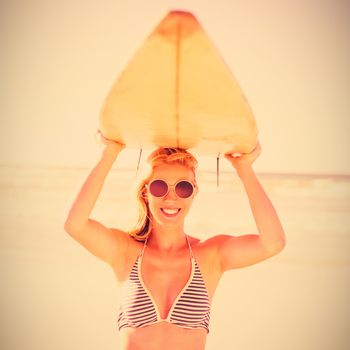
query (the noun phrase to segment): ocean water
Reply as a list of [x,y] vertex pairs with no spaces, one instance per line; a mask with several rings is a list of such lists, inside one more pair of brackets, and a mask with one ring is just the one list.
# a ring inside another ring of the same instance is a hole
[[[287,246],[282,253],[268,260],[250,267],[230,271],[225,274],[214,297],[210,331],[206,349],[327,350],[344,350],[350,348],[348,327],[350,315],[350,176],[329,176],[258,174],[260,181],[274,204],[287,235]],[[116,324],[118,300],[118,288],[111,268],[89,253],[64,232],[63,225],[67,212],[90,169],[84,168],[34,167],[4,166],[0,166],[1,215],[0,227],[1,295],[1,349],[7,350],[118,349],[118,334]],[[234,172],[220,174],[220,186],[216,188],[216,173],[202,172],[198,176],[200,191],[189,214],[186,224],[186,233],[203,238],[222,233],[237,235],[257,232],[243,186]],[[127,228],[135,218],[135,206],[132,189],[135,183],[135,170],[120,170],[112,168],[91,216],[109,226]]]

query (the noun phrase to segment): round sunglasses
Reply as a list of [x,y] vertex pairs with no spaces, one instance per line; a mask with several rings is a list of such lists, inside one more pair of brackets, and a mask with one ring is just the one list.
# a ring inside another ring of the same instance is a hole
[[156,197],[163,197],[167,195],[170,190],[170,188],[174,188],[176,193],[178,197],[183,198],[188,198],[193,194],[194,190],[194,185],[190,182],[186,180],[181,180],[177,182],[177,183],[173,185],[169,185],[166,181],[160,179],[156,179],[156,180],[151,181],[149,185],[149,190],[152,195]]

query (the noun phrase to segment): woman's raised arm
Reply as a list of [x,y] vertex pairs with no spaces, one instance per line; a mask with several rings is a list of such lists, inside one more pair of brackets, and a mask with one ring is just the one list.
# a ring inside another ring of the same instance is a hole
[[102,260],[113,265],[119,260],[124,257],[129,236],[125,232],[115,229],[111,229],[106,227],[102,224],[90,218],[91,213],[103,186],[105,180],[115,160],[125,145],[108,140],[101,135],[101,139],[105,146],[103,150],[102,155],[96,166],[92,170],[85,181],[70,209],[64,225],[64,230],[93,254]]
[[278,253],[284,248],[285,242],[285,233],[272,203],[262,187],[253,170],[251,165],[259,155],[261,151],[259,142],[256,147],[250,154],[246,154],[236,158],[232,155],[226,155],[226,157],[236,169],[238,175],[242,181],[246,191],[257,228],[258,234],[245,235],[236,237],[227,235],[222,235],[217,238],[219,258],[220,259],[222,271],[254,264],[270,257]]

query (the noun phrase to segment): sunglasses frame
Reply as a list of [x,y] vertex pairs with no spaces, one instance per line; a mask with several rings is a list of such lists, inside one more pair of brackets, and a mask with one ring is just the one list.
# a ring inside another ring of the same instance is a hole
[[[162,198],[166,196],[169,193],[170,189],[174,189],[174,194],[175,192],[176,196],[182,199],[186,199],[191,198],[194,194],[197,187],[195,184],[190,181],[185,179],[181,179],[176,182],[176,183],[172,185],[170,184],[165,180],[161,178],[156,178],[158,179],[154,179],[150,182],[147,185],[149,192],[151,195],[157,198]],[[150,187],[153,182],[155,182],[156,181],[162,181],[166,184],[168,188],[166,193],[162,196],[156,196],[151,192]],[[182,182],[186,182],[192,185],[192,190],[193,188],[191,195],[187,197],[180,197],[176,191],[176,186]]]

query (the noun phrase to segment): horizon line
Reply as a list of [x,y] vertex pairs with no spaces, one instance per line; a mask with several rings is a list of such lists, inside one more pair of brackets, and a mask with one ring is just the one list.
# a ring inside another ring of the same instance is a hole
[[[339,177],[350,178],[350,173],[332,173],[294,172],[255,171],[256,174],[262,176],[283,176],[306,177]],[[1,168],[5,167],[20,168],[36,168],[57,169],[86,170],[90,169],[94,166],[82,165],[78,166],[72,165],[48,164],[18,164],[4,163],[0,163]],[[117,168],[111,168],[111,171],[136,171],[136,167],[125,166]],[[216,170],[207,169],[203,169],[198,172],[205,173],[216,174]],[[220,170],[219,174],[228,174],[232,172],[228,170]]]

